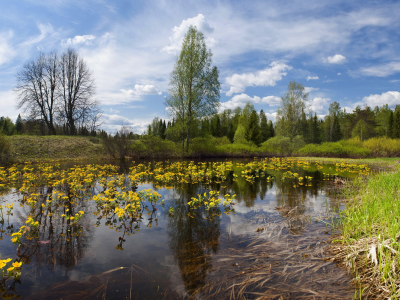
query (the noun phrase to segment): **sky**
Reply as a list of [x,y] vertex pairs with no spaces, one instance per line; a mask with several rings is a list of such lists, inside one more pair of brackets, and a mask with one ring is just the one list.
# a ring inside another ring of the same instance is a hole
[[0,116],[8,116],[15,121],[20,112],[23,116],[23,111],[16,108],[17,96],[13,90],[16,84],[16,75],[26,62],[37,57],[40,52],[63,51],[69,47],[75,48],[88,64],[96,83],[96,97],[102,105],[103,119],[102,128],[113,133],[122,125],[128,125],[136,133],[142,133],[155,116],[164,119],[169,118],[165,103],[168,92],[169,81],[176,57],[180,52],[182,40],[190,25],[196,26],[204,35],[207,46],[213,52],[213,63],[219,70],[221,86],[220,109],[243,107],[246,102],[252,102],[257,110],[263,109],[269,119],[274,120],[281,98],[287,90],[288,83],[293,80],[304,85],[309,93],[307,107],[321,117],[328,113],[329,104],[336,101],[349,113],[358,105],[380,106],[387,104],[393,109],[400,101],[400,1],[323,1],[260,1],[144,0],[127,1],[87,0],[21,0],[17,1],[0,0]]

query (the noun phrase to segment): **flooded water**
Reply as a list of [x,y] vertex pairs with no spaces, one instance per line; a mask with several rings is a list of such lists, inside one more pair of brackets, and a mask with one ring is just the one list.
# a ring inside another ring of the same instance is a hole
[[[1,292],[4,299],[20,296],[24,299],[274,299],[351,299],[355,293],[347,273],[326,259],[325,247],[335,230],[330,224],[338,222],[337,212],[343,207],[342,198],[338,188],[344,181],[369,172],[368,168],[351,165],[309,163],[292,159],[268,160],[150,162],[118,164],[117,172],[126,176],[108,175],[102,177],[100,170],[83,163],[73,172],[69,171],[72,165],[49,168],[32,166],[7,171],[7,176],[13,178],[2,185],[1,205],[3,206],[1,223],[0,258],[23,263],[20,277],[12,278],[3,274]],[[131,210],[127,205],[135,201],[138,206]],[[15,204],[8,214],[5,205]],[[126,201],[127,197],[141,200]],[[20,241],[11,240],[16,236],[20,237]],[[98,175],[88,178],[90,172]],[[73,176],[82,176],[74,181]],[[70,178],[66,182],[59,178]]]

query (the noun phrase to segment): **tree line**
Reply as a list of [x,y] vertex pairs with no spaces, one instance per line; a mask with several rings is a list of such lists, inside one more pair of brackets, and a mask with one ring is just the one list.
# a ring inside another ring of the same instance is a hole
[[[220,105],[220,85],[218,68],[212,65],[212,52],[206,46],[203,34],[191,25],[184,38],[181,51],[177,58],[170,76],[169,95],[165,102],[170,120],[155,118],[141,137],[124,129],[117,135],[127,132],[131,138],[138,139],[147,136],[154,136],[180,144],[183,151],[189,151],[190,140],[199,137],[227,138],[230,143],[259,145],[276,136],[286,137],[297,141],[301,140],[306,143],[333,142],[354,137],[364,140],[374,137],[400,138],[400,104],[393,110],[386,105],[381,107],[357,106],[351,113],[341,108],[338,102],[330,103],[329,113],[322,119],[308,108],[308,96],[303,85],[294,81],[288,83],[288,89],[278,108],[275,123],[268,119],[263,110],[257,112],[252,104],[247,103],[244,108],[227,109],[218,113]],[[85,62],[76,50],[69,48],[60,55],[56,52],[46,54],[42,53],[35,59],[27,62],[17,76],[17,85],[15,89],[19,97],[18,107],[25,110],[24,120],[19,114],[15,124],[8,118],[0,117],[0,130],[7,135],[19,133],[46,134],[92,135],[107,138],[107,132],[99,129],[101,114],[98,103],[94,97],[95,87],[92,75]]]

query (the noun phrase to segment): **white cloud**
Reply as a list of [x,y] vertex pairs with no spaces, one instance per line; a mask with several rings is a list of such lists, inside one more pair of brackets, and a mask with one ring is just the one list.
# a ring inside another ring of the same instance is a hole
[[20,112],[22,115],[22,111],[19,112],[16,108],[16,104],[18,99],[16,93],[15,93],[11,90],[7,91],[0,91],[0,108],[1,114],[0,116],[6,116],[10,117],[14,122]]
[[310,92],[319,90],[319,88],[309,87],[305,87],[304,90],[305,93],[310,93]]
[[142,85],[136,84],[134,89],[121,89],[117,92],[104,92],[100,95],[99,99],[103,105],[107,105],[126,104],[132,101],[140,101],[144,99],[140,96],[149,95],[160,95],[163,93],[156,89],[154,85]]
[[400,104],[400,93],[397,91],[390,91],[383,93],[380,95],[376,94],[367,96],[362,99],[362,102],[373,108],[376,106],[381,106],[387,104],[391,107],[395,107],[395,105]]
[[13,31],[9,31],[4,33],[0,33],[0,65],[1,65],[9,61],[14,57],[15,53],[15,52],[10,44],[11,39],[13,36]]
[[328,102],[332,99],[328,98],[326,98],[316,97],[309,101],[308,101],[310,105],[309,107],[312,111],[317,113],[318,114],[322,114],[327,112],[328,104]]
[[239,95],[236,95],[229,100],[229,101],[221,103],[220,110],[221,112],[225,109],[233,109],[237,107],[244,107],[247,102],[259,104],[267,104],[270,106],[275,106],[279,105],[281,98],[276,96],[269,96],[261,98],[257,96],[251,97],[248,95],[243,93]]
[[396,82],[400,82],[400,80],[392,80],[389,82],[395,83]]
[[226,83],[231,85],[230,90],[225,95],[230,96],[236,93],[240,93],[245,91],[246,87],[253,86],[275,86],[276,82],[282,79],[287,73],[286,71],[292,69],[292,67],[281,62],[273,62],[270,64],[270,68],[266,68],[263,70],[252,73],[235,74],[230,77],[226,77]]
[[139,95],[160,95],[163,93],[156,89],[154,85],[140,85],[136,84],[135,87],[135,92]]
[[90,44],[91,41],[95,39],[95,36],[90,34],[91,35],[84,35],[80,36],[78,35],[71,39],[71,38],[66,39],[61,41],[61,45],[64,46],[74,45],[81,44],[86,44],[86,45]]
[[369,67],[365,67],[361,68],[357,71],[353,72],[351,72],[351,74],[356,75],[361,75],[379,77],[384,77],[400,72],[400,62],[395,61],[382,65],[378,65]]
[[320,78],[317,76],[308,76],[307,79],[307,81],[312,80],[317,80]]
[[194,26],[205,35],[205,41],[208,47],[212,47],[216,43],[215,39],[206,36],[214,31],[214,27],[210,26],[205,18],[202,14],[198,14],[198,16],[191,18],[182,21],[179,27],[175,26],[173,29],[173,35],[169,39],[171,44],[162,48],[162,51],[166,51],[168,53],[174,54],[178,53],[181,49],[181,45],[184,37],[190,26],[192,25]]
[[342,55],[338,54],[337,54],[333,56],[328,56],[326,60],[328,63],[333,64],[341,64],[345,62],[346,61],[346,57]]
[[339,76],[342,75],[340,72],[336,74]]
[[108,115],[110,114],[103,114],[103,123],[101,127],[106,131],[110,133],[115,133],[118,129],[119,131],[120,127],[124,125],[129,127],[134,133],[140,133],[138,134],[144,133],[142,132],[146,130],[148,123],[149,125],[152,120],[153,119],[145,119],[135,118],[134,120],[124,117],[120,115],[114,114]]
[[38,24],[38,26],[40,33],[39,35],[30,38],[21,44],[24,46],[29,46],[40,42],[47,38],[51,35],[57,35],[57,34],[51,25],[52,24],[46,24],[48,25],[42,24]]

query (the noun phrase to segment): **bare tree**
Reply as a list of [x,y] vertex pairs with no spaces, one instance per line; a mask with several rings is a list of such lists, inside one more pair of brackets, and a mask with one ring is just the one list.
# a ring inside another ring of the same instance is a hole
[[25,64],[22,70],[17,75],[17,84],[15,90],[18,94],[19,100],[17,104],[17,108],[23,108],[28,114],[30,119],[35,120],[39,119],[44,121],[48,129],[49,134],[53,135],[57,133],[54,126],[56,109],[56,90],[58,82],[58,74],[59,68],[57,53],[53,52],[46,55],[46,54],[41,53],[36,60],[32,60]]
[[93,117],[92,112],[98,108],[98,103],[96,99],[94,99],[95,87],[94,80],[92,79],[92,75],[84,60],[80,58],[78,53],[74,48],[69,48],[61,55],[60,62],[60,67],[59,80],[60,84],[58,90],[60,99],[59,106],[59,114],[61,118],[65,120],[69,134],[73,135],[76,134],[78,126],[88,125],[94,120],[90,117]]

